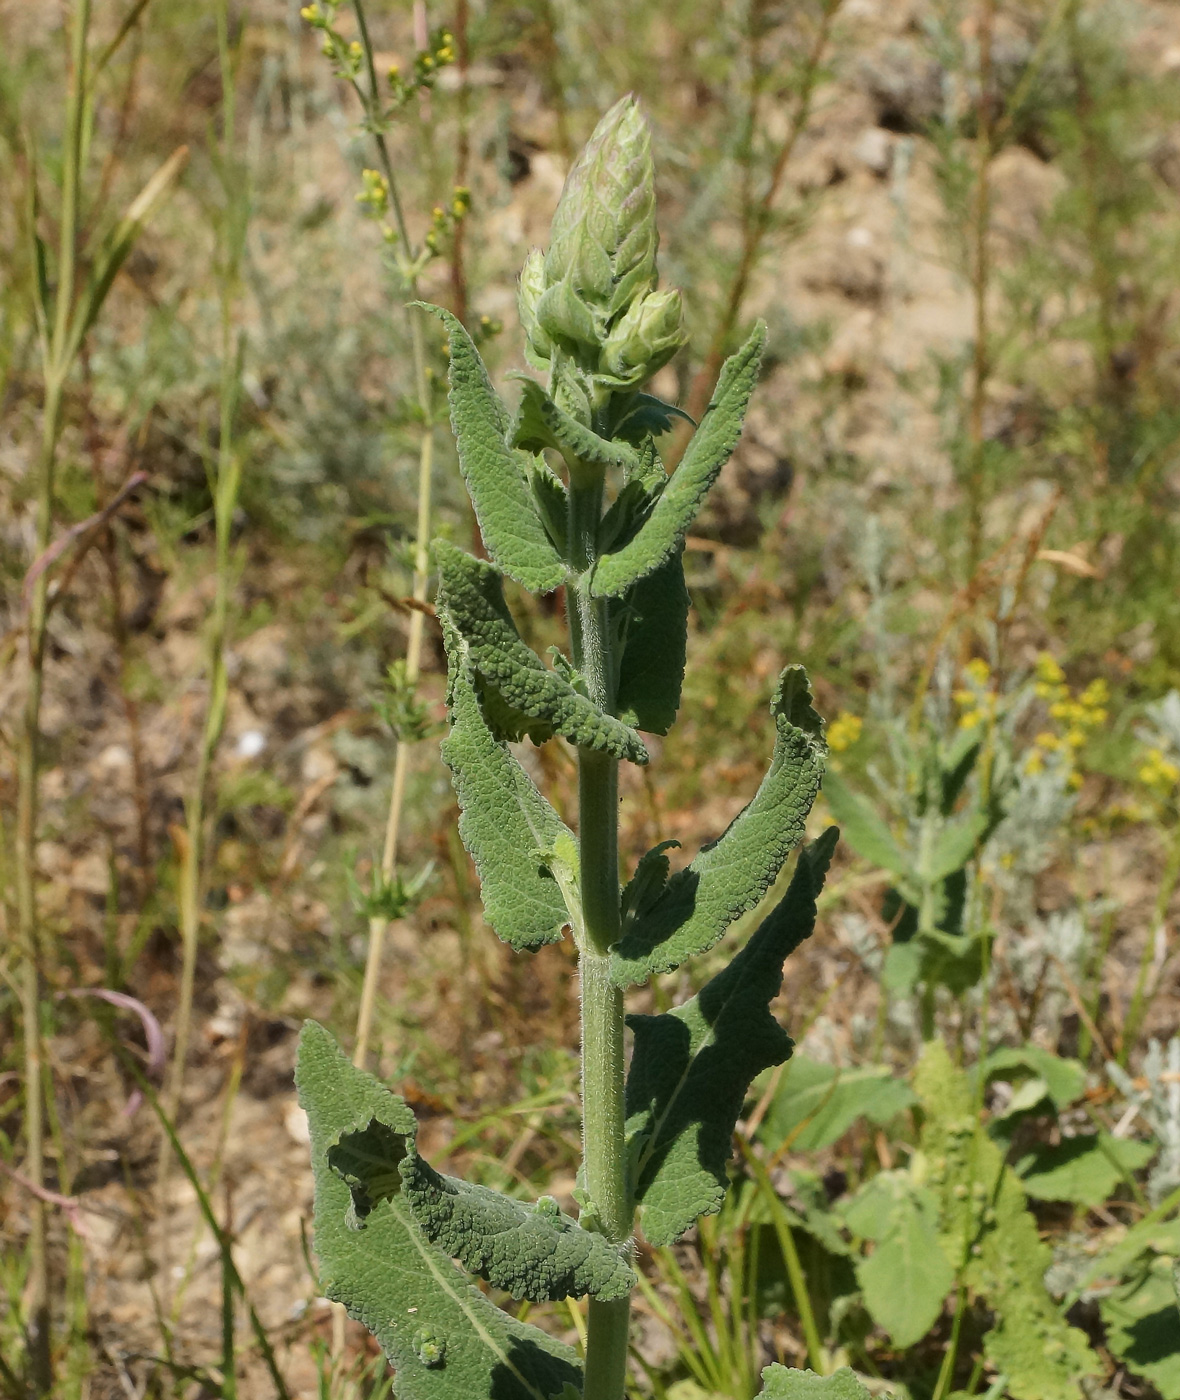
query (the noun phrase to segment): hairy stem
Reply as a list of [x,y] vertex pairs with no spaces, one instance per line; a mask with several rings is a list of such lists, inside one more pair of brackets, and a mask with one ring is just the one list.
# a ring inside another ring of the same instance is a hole
[[[579,963],[582,1021],[583,1154],[586,1188],[606,1237],[620,1245],[630,1236],[633,1211],[627,1179],[624,1116],[624,1015],[622,991],[609,980],[609,951],[620,932],[617,823],[618,813],[617,759],[582,748],[579,752],[579,820],[580,876],[585,935]],[[603,1303],[591,1297],[589,1308],[584,1400],[620,1400],[624,1392],[629,1337],[629,1298]],[[592,700],[606,712],[614,711],[614,681],[607,601],[593,599],[581,583],[572,589],[570,616],[575,665],[583,672]],[[583,480],[576,473],[570,490],[570,521],[575,563],[585,573],[595,558],[597,529],[602,507],[602,476],[588,472]]]

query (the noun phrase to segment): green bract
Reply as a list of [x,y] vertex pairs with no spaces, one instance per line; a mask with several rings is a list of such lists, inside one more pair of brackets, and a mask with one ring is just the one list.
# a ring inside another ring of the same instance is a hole
[[[549,372],[545,385],[525,378],[514,412],[500,400],[471,336],[451,314],[433,307],[450,337],[449,407],[461,467],[489,558],[479,559],[442,540],[436,544],[437,616],[447,654],[449,733],[441,748],[459,800],[459,832],[477,867],[488,923],[515,950],[534,950],[572,930],[580,958],[584,1148],[577,1221],[549,1198],[527,1203],[438,1171],[417,1152],[417,1126],[407,1105],[346,1059],[324,1029],[309,1022],[301,1041],[297,1084],[310,1121],[316,1181],[316,1240],[326,1290],[372,1329],[396,1368],[395,1393],[413,1400],[623,1400],[637,1221],[652,1244],[672,1241],[724,1202],[733,1132],[754,1076],[789,1057],[792,1042],[771,1011],[788,954],[812,932],[820,889],[837,839],[834,827],[801,853],[787,892],[742,949],[688,1001],[665,1014],[624,1017],[623,992],[716,946],[736,919],[757,906],[803,838],[827,751],[803,669],[787,666],[770,701],[774,748],[760,788],[725,832],[673,875],[666,840],[646,855],[622,890],[617,843],[618,764],[649,762],[640,731],[666,734],[680,705],[690,606],[681,559],[686,531],[738,440],[766,341],[761,323],[724,367],[709,408],[670,477],[656,442],[683,415],[642,388],[684,341],[679,293],[658,290],[650,133],[630,97],[605,116],[567,179],[546,254],[531,253],[520,279],[520,310],[530,364]],[[540,1330],[517,1323],[465,1280],[455,1266],[520,1300],[589,1297],[585,1364]],[[523,639],[504,594],[505,575],[536,595],[564,586],[571,645],[545,661]],[[514,743],[566,742],[579,763],[577,837],[538,789]],[[768,1369],[767,1395],[855,1397],[855,1380]],[[905,1248],[933,1233],[930,1214],[909,1206],[895,1233]],[[635,1040],[629,1074],[624,1049],[627,1023]]]

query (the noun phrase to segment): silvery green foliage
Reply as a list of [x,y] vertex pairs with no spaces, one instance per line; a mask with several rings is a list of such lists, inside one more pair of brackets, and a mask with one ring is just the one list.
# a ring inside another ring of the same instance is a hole
[[1151,1040],[1143,1062],[1141,1076],[1146,1085],[1138,1088],[1135,1081],[1120,1065],[1112,1062],[1107,1065],[1108,1074],[1128,1102],[1128,1107],[1145,1121],[1159,1141],[1160,1153],[1148,1176],[1147,1193],[1152,1202],[1157,1203],[1180,1185],[1180,1036],[1171,1039],[1165,1047],[1157,1038]]
[[1180,692],[1173,688],[1160,700],[1147,704],[1144,711],[1149,722],[1140,735],[1146,742],[1153,743],[1174,756],[1180,756]]
[[[566,181],[547,252],[531,254],[520,279],[520,306],[530,364],[549,372],[546,384],[525,379],[514,412],[501,400],[469,334],[450,313],[434,308],[450,339],[449,408],[461,471],[476,512],[488,559],[437,542],[437,615],[447,655],[449,733],[441,748],[459,800],[459,833],[476,866],[488,923],[516,951],[533,951],[571,931],[580,953],[587,953],[579,842],[509,745],[563,741],[586,763],[649,762],[640,731],[666,734],[679,708],[690,604],[681,563],[685,533],[739,438],[766,341],[761,322],[723,367],[712,401],[671,476],[661,463],[657,441],[682,415],[641,387],[683,342],[679,294],[657,288],[654,186],[648,129],[634,101],[627,97],[605,116]],[[585,1295],[603,1302],[627,1297],[635,1283],[630,1244],[601,1233],[602,1211],[587,1197],[580,1224],[549,1199],[524,1202],[435,1170],[417,1151],[417,1126],[409,1106],[347,1060],[325,1029],[309,1021],[301,1039],[297,1083],[310,1125],[316,1184],[315,1245],[326,1291],[373,1331],[396,1368],[395,1393],[411,1400],[578,1400],[582,1369],[569,1349],[505,1314],[455,1267],[515,1297],[538,1301]],[[790,1056],[792,1042],[771,1012],[787,955],[810,934],[836,835],[834,828],[802,851],[786,896],[734,958],[687,1003],[661,1016],[634,1016],[635,1051],[626,1090],[630,1219],[638,1212],[649,1241],[671,1241],[723,1203],[734,1127],[754,1075]],[[643,858],[620,896],[621,938],[613,945],[609,976],[620,989],[669,971],[718,944],[734,921],[758,904],[803,836],[827,757],[822,725],[801,667],[786,667],[771,700],[774,740],[769,770],[748,805],[723,834],[673,875],[666,840]],[[543,660],[523,637],[504,594],[505,576],[536,595],[564,586],[574,645]],[[853,1398],[847,1383],[773,1369],[766,1394]],[[592,677],[581,639],[588,624],[599,639]]]

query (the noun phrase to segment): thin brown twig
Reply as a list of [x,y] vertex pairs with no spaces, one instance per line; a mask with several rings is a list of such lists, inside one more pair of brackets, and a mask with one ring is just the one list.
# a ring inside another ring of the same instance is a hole
[[[843,0],[824,0],[823,14],[804,62],[801,85],[787,132],[776,153],[767,182],[761,196],[754,199],[751,184],[744,202],[741,254],[726,296],[724,311],[713,335],[709,350],[690,387],[686,409],[691,418],[698,421],[705,411],[759,259],[786,171],[799,139],[807,127],[833,25]],[[671,463],[678,458],[687,441],[687,433],[680,435],[670,455]],[[755,78],[751,99],[752,111],[757,109],[759,84]]]

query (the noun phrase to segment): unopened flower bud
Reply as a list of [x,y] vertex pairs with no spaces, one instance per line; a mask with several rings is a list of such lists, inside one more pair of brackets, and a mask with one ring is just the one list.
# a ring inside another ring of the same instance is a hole
[[653,284],[658,240],[655,224],[655,193],[649,129],[633,96],[624,97],[603,117],[569,174],[551,227],[551,243],[544,262],[549,285],[566,281],[577,294],[610,321],[640,289]]
[[521,272],[518,288],[518,307],[520,322],[526,337],[525,355],[536,369],[547,369],[553,349],[552,341],[538,324],[536,311],[538,303],[545,289],[544,256],[540,249],[532,249],[527,256]]
[[535,306],[538,331],[579,360],[593,357],[597,352],[600,336],[597,322],[589,307],[569,281],[562,281],[546,287]]
[[600,369],[621,387],[630,387],[644,381],[670,360],[686,339],[682,321],[682,301],[678,290],[651,291],[633,301],[611,330],[603,346]]

